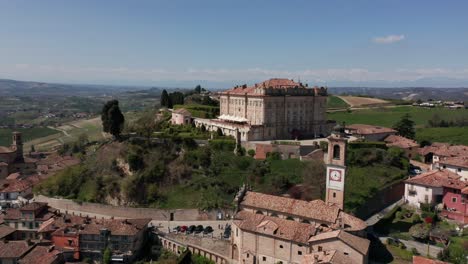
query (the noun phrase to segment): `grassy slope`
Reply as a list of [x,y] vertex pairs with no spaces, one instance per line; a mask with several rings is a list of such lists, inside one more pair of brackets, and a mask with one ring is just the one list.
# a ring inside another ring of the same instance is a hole
[[468,145],[468,127],[450,127],[446,128],[421,128],[417,129],[416,137],[417,141],[421,142],[423,140],[427,140],[433,142],[445,142],[453,144],[459,144]]
[[23,133],[23,142],[27,142],[38,138],[45,137],[56,134],[60,134],[60,132],[56,130],[45,127],[34,127],[36,128],[20,129],[14,129],[16,130],[8,129],[0,129],[0,146],[7,146],[11,144],[12,142],[12,134],[10,134],[14,131],[18,131]]
[[340,98],[336,96],[330,95],[327,99],[327,108],[345,108],[349,107],[349,106],[345,101]]
[[432,109],[408,106],[400,106],[402,107],[386,108],[378,108],[362,110],[355,110],[350,113],[346,112],[336,112],[327,114],[329,119],[341,122],[345,121],[348,124],[354,124],[358,123],[385,126],[390,127],[394,125],[404,114],[409,113],[417,126],[427,125],[427,121],[431,119],[434,114],[438,114],[442,118],[448,120],[455,120],[462,116],[468,116],[468,110],[465,109],[461,110],[454,110],[443,108],[430,108]]

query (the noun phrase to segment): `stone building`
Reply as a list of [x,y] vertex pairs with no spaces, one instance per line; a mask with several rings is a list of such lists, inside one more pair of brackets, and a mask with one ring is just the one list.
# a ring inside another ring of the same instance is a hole
[[187,125],[192,123],[193,117],[192,119],[192,114],[187,110],[185,108],[181,108],[176,110],[175,109],[172,113],[171,118],[171,123],[174,125]]
[[391,128],[384,127],[364,124],[354,124],[350,125],[346,125],[345,132],[350,135],[352,135],[360,139],[361,139],[369,141],[382,141],[389,136],[397,134],[397,131]]
[[220,116],[216,119],[195,119],[195,124],[199,126],[204,125],[209,131],[216,131],[219,127],[225,135],[240,136],[241,141],[308,138],[321,137],[328,135],[334,122],[327,121],[326,116],[327,88],[321,87],[310,88],[306,85],[287,79],[271,79],[251,86],[243,85],[221,92],[220,97]]
[[13,132],[13,144],[9,147],[0,146],[0,178],[6,178],[9,174],[19,172],[23,174],[33,174],[36,170],[36,165],[34,159],[27,158],[23,156],[23,149],[22,134],[19,132]]

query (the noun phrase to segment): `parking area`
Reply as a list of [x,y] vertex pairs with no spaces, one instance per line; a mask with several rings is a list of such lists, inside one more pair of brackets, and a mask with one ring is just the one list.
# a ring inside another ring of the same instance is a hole
[[188,236],[211,237],[221,239],[229,239],[230,231],[225,229],[230,227],[232,221],[228,220],[197,221],[158,221],[154,220],[150,223],[156,227],[162,232],[167,233],[173,233],[184,234]]

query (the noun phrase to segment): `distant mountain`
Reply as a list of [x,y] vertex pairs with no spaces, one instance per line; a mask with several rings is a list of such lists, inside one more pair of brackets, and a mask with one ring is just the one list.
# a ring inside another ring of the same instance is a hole
[[330,87],[329,92],[333,94],[344,95],[344,94],[353,95],[364,95],[374,97],[390,99],[419,100],[417,99],[426,100],[430,99],[437,100],[468,101],[468,88],[442,88],[420,87],[394,88],[385,88],[363,87]]
[[7,96],[84,96],[111,95],[125,91],[129,91],[147,88],[148,87],[124,86],[96,85],[80,84],[67,84],[49,83],[29,81],[21,81],[5,79],[0,79],[0,95]]

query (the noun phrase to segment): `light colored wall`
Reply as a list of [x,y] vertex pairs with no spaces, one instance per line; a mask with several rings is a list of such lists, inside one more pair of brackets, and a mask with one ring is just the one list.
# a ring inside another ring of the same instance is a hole
[[461,176],[461,180],[468,181],[468,169],[466,168],[459,167],[451,165],[445,165],[445,168],[452,172],[453,172]]
[[[428,203],[432,203],[431,204],[435,202],[435,196],[438,195],[443,195],[443,190],[442,188],[432,187],[427,187],[414,184],[410,184],[406,183],[405,186],[405,199],[410,205],[415,206],[419,208],[420,207],[420,203],[424,203],[426,195],[427,195],[428,199]],[[415,190],[417,194],[413,195],[409,195],[409,193],[410,189]]]

